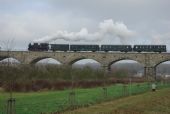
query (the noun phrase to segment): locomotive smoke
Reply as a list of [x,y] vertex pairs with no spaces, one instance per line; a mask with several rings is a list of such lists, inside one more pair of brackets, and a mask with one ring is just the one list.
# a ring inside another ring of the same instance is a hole
[[82,28],[79,32],[73,32],[61,31],[57,31],[55,34],[48,36],[43,37],[39,39],[34,40],[33,42],[44,42],[48,43],[52,41],[59,40],[57,39],[62,39],[66,41],[82,41],[91,42],[104,40],[102,39],[106,37],[104,36],[111,36],[111,38],[119,38],[121,43],[123,44],[127,42],[128,38],[129,38],[135,35],[135,32],[132,31],[128,29],[126,25],[122,22],[115,22],[111,19],[108,20],[104,20],[104,22],[99,23],[99,30],[97,32],[93,33],[89,33],[87,29],[86,28]]

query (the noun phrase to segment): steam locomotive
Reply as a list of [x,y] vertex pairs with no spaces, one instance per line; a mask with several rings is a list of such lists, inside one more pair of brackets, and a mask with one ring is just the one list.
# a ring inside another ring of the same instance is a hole
[[71,45],[67,44],[56,44],[40,43],[35,43],[31,44],[31,42],[28,46],[28,50],[31,51],[66,51],[64,52],[69,51],[75,51],[73,52],[82,51],[90,51],[94,52],[98,51],[107,52],[111,51],[126,52],[157,52],[162,53],[160,52],[164,52],[168,51],[166,49],[166,45],[133,45],[135,46],[129,45],[100,45],[102,46],[98,45],[85,45],[75,44],[77,45],[69,44]]

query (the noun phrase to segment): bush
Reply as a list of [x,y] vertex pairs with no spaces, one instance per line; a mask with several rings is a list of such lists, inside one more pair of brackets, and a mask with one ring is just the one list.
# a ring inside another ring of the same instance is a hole
[[19,65],[17,66],[12,66],[8,67],[4,66],[1,66],[0,71],[0,87],[2,87],[7,91],[11,90],[10,85],[11,81],[13,84],[12,89],[15,91],[21,91],[25,92],[30,91],[53,90],[60,90],[67,89],[72,87],[79,88],[89,88],[94,87],[101,86],[105,83],[109,85],[109,84],[118,83],[128,83],[129,79],[123,76],[126,74],[120,72],[120,70],[116,75],[118,75],[119,76],[115,76],[115,74],[109,74],[106,73],[104,77],[104,72],[101,70],[94,70],[88,67],[83,68],[85,69],[72,68],[68,66],[63,67],[61,66],[57,66],[49,65],[45,66],[27,65]]

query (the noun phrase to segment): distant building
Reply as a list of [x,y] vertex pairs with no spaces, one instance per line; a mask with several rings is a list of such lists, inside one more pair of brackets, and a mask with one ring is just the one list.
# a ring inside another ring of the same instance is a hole
[[143,75],[143,71],[139,71],[135,74],[133,75],[136,77],[142,77]]
[[170,78],[170,74],[166,74],[165,76],[164,74],[164,78]]

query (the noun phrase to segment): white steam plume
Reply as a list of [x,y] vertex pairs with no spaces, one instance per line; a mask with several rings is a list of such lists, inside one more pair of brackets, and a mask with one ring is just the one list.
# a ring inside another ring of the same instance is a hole
[[68,41],[84,41],[88,42],[95,41],[100,41],[102,40],[108,35],[112,36],[112,38],[118,37],[119,38],[121,43],[123,43],[127,41],[128,40],[130,39],[126,39],[133,36],[134,36],[135,32],[129,30],[125,24],[121,22],[115,22],[111,19],[107,20],[105,20],[99,24],[99,30],[97,32],[93,33],[89,33],[87,29],[86,28],[82,28],[79,32],[73,32],[61,31],[57,31],[55,34],[48,36],[43,37],[39,39],[34,40],[33,42],[49,42],[54,41],[60,39],[62,39]]

